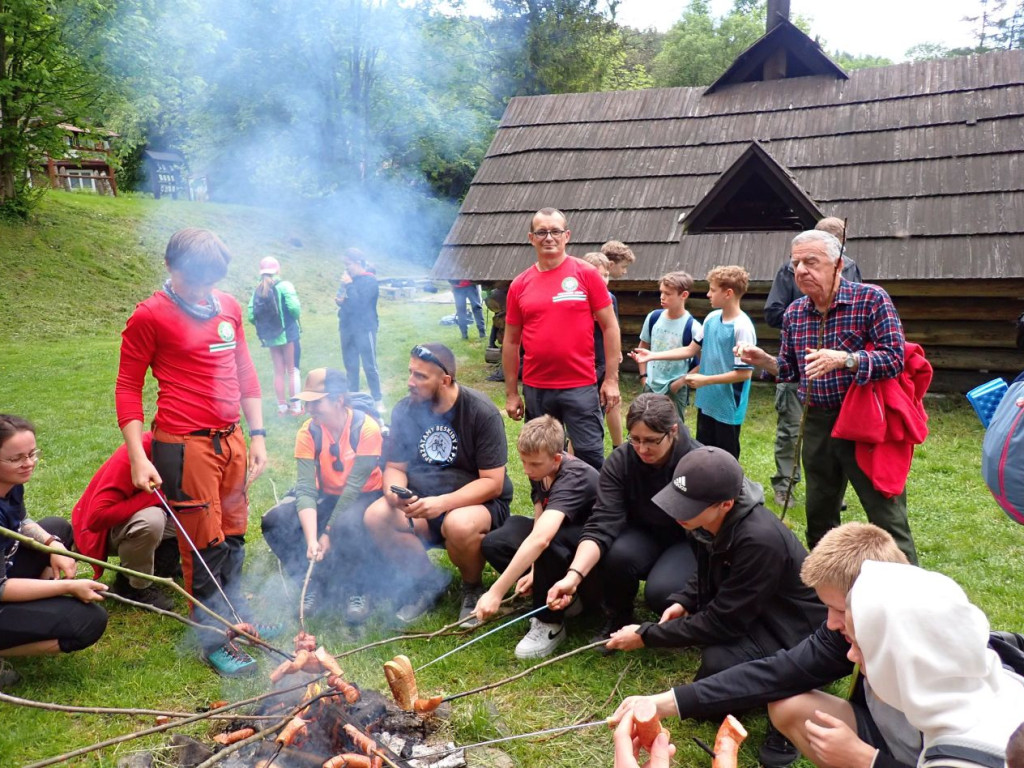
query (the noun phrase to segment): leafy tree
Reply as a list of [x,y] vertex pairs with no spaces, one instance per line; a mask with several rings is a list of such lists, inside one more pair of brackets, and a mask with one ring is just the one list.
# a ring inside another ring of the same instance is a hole
[[766,7],[764,3],[753,4],[744,0],[737,0],[732,10],[719,22],[712,18],[708,0],[691,0],[682,17],[667,33],[663,48],[654,60],[652,72],[656,86],[660,87],[708,85],[720,76],[739,54],[764,34]]
[[885,57],[869,55],[857,55],[842,51],[837,51],[829,55],[844,71],[850,72],[854,70],[877,67],[890,66],[895,62]]

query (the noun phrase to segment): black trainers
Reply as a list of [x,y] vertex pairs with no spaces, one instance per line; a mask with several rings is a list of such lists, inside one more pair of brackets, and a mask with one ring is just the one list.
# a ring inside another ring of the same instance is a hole
[[477,603],[486,590],[484,588],[482,584],[468,584],[463,581],[459,618],[462,622],[459,626],[466,629],[472,628],[478,626],[481,622],[473,613]]
[[20,674],[4,659],[0,658],[0,691],[6,691],[20,682],[21,678]]
[[799,750],[779,731],[769,722],[766,731],[766,736],[759,750],[759,763],[766,768],[785,768],[795,762],[799,757]]
[[[636,623],[635,618],[631,615],[613,615],[609,614],[601,628],[598,631],[591,639],[591,643],[601,640],[606,641],[610,639],[611,635],[624,626]],[[609,649],[605,647],[599,647],[596,650],[603,655],[610,655],[616,652],[614,649]]]
[[173,599],[152,585],[139,589],[132,587],[127,577],[119,573],[110,591],[120,596],[133,601],[147,604],[166,611],[172,610],[174,606]]
[[154,552],[154,575],[159,577],[178,578],[182,576],[180,554],[177,539],[164,539]]

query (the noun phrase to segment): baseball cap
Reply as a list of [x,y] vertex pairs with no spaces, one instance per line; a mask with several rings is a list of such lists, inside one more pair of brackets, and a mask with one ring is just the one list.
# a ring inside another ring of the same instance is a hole
[[280,271],[280,264],[276,258],[268,256],[263,258],[260,262],[259,266],[261,275],[277,275]]
[[699,515],[708,507],[719,502],[736,499],[740,495],[744,478],[743,470],[736,459],[729,453],[717,447],[703,446],[689,452],[679,460],[673,474],[673,480],[653,497],[653,502],[676,521],[688,521]]
[[347,393],[347,377],[341,371],[331,368],[319,368],[310,370],[304,382],[303,390],[291,399],[309,402],[319,400],[328,395],[332,396],[343,395]]

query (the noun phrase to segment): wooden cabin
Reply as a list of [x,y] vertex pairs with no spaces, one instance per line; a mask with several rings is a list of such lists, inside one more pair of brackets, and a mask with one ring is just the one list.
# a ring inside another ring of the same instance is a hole
[[511,100],[435,264],[433,276],[503,284],[536,260],[526,235],[533,211],[550,205],[566,212],[572,234],[569,252],[579,256],[612,239],[628,242],[638,257],[625,279],[611,284],[619,299],[624,349],[635,347],[644,314],[658,306],[657,280],[665,272],[682,268],[699,280],[688,306],[699,319],[709,311],[703,278],[714,265],[740,264],[749,271],[752,286],[743,303],[767,349],[777,347],[778,331],[765,325],[761,309],[777,268],[788,259],[790,238],[825,215],[848,219],[848,251],[867,281],[880,284],[892,295],[909,339],[923,344],[937,372],[936,384],[963,390],[998,373],[1024,370],[1024,353],[1016,348],[1016,320],[1024,310],[1024,50],[842,72],[809,37],[783,18],[777,25],[742,55],[712,87],[522,97]]
[[33,183],[39,183],[44,178],[51,188],[68,191],[81,191],[117,196],[116,174],[111,159],[111,140],[116,137],[115,133],[99,129],[88,129],[65,123],[58,126],[64,131],[64,149],[62,154],[55,157],[47,154],[41,174],[33,172]]

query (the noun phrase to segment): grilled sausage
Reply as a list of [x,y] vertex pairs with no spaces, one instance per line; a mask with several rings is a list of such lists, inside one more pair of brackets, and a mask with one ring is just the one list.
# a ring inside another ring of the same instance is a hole
[[737,768],[738,751],[741,744],[748,735],[745,729],[739,721],[731,715],[727,715],[717,733],[714,746],[715,757],[712,762],[712,768]]
[[253,736],[256,732],[254,728],[243,728],[233,731],[220,733],[214,736],[213,740],[218,743],[224,745],[229,745]]
[[343,753],[331,758],[323,763],[323,768],[372,768],[372,762],[370,757],[354,753]]
[[641,747],[649,751],[658,735],[662,730],[656,706],[650,699],[641,698],[633,708],[634,733],[638,740]]

